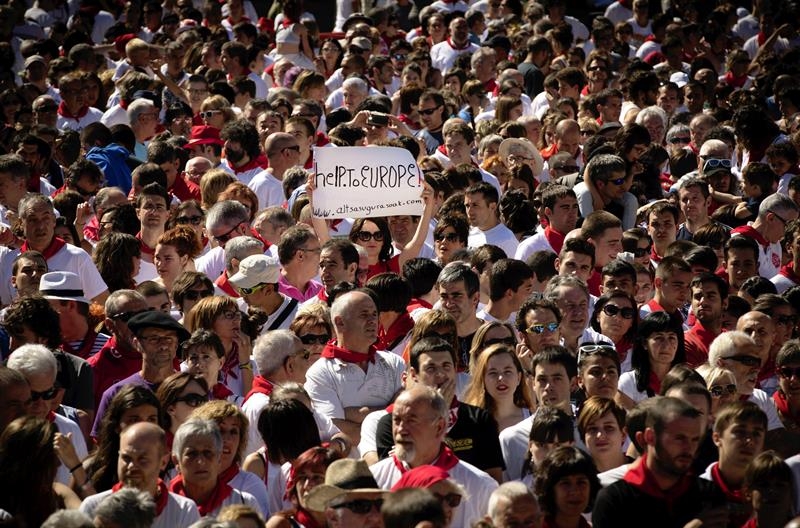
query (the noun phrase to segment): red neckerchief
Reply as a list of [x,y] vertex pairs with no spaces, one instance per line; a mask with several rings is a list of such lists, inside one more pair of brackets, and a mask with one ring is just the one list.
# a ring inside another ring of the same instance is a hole
[[623,480],[644,493],[665,502],[669,510],[672,510],[674,500],[679,498],[688,491],[691,486],[693,479],[689,474],[683,475],[680,479],[673,487],[668,490],[662,490],[656,481],[651,471],[646,465],[646,460],[647,454],[645,453],[639,459],[629,466],[629,469],[624,476]]
[[329,225],[329,229],[335,232],[338,232],[338,226],[342,223],[343,219],[334,219],[336,220],[331,220],[331,222]]
[[327,303],[328,299],[328,295],[325,290],[324,288],[318,292],[317,297],[317,298],[326,303]]
[[143,241],[140,231],[135,236],[136,239],[139,240],[141,253],[149,255],[154,255],[156,249],[151,247]]
[[227,356],[221,370],[224,374],[225,380],[223,381],[227,382],[228,376],[238,379],[238,376],[234,370],[239,363],[238,346],[237,342],[233,342],[231,351]]
[[67,342],[62,342],[60,348],[65,352],[79,357],[85,360],[89,357],[96,340],[98,333],[96,332],[90,327],[78,350],[73,349]]
[[[41,252],[45,259],[48,260],[61,250],[66,244],[64,240],[56,236],[54,236],[50,244]],[[19,252],[23,253],[33,249],[26,240],[21,247]]]
[[791,262],[786,265],[781,267],[778,274],[783,276],[787,278],[796,284],[800,284],[800,276],[798,276],[794,269],[793,262]]
[[212,388],[211,393],[213,400],[226,400],[230,396],[234,394],[225,384],[221,383],[216,383]]
[[414,328],[414,321],[407,312],[403,312],[398,317],[390,326],[389,329],[379,328],[378,336],[378,340],[376,344],[377,348],[383,350],[389,350],[393,348]]
[[[28,192],[39,193],[41,189],[40,187],[41,181],[41,174],[37,171],[31,170],[29,179],[27,180],[26,185]],[[58,193],[52,193],[54,197]]]
[[398,115],[398,120],[399,120],[413,129],[418,129],[422,128],[420,124],[409,117],[408,115],[402,113]]
[[263,238],[257,230],[251,227],[250,230],[250,236],[257,239],[258,240],[262,243],[264,247],[263,246],[264,251],[267,251],[272,244],[268,241]]
[[449,158],[449,156],[446,148],[444,144],[440,145],[439,145],[436,150]]
[[658,255],[656,252],[655,244],[654,243],[651,247],[651,251],[650,256],[651,260],[652,260],[657,263],[660,263],[663,257]]
[[747,502],[747,500],[742,489],[731,489],[724,480],[719,469],[719,463],[715,462],[711,468],[711,480],[716,483],[725,495],[727,500],[731,502],[743,503]]
[[432,304],[420,298],[412,298],[408,305],[406,309],[409,314],[415,310],[421,308],[430,309],[434,308]]
[[758,524],[757,519],[754,515],[741,527],[744,528],[758,528]]
[[657,42],[656,38],[654,34],[650,34],[643,40],[646,42]]
[[72,114],[67,108],[63,100],[59,105],[57,112],[61,117],[74,119],[78,121],[82,118],[88,114],[89,109],[88,105],[81,107],[76,114]]
[[348,363],[359,363],[364,361],[375,362],[375,356],[377,352],[377,349],[375,345],[371,345],[368,352],[365,354],[351,351],[339,346],[332,341],[325,345],[321,354],[322,358],[335,358]]
[[[430,465],[441,468],[446,471],[450,470],[458,464],[459,460],[450,448],[443,444],[442,449],[439,455]],[[395,465],[402,475],[409,470],[395,455],[391,455]]]
[[649,301],[645,304],[650,308],[651,312],[651,313],[661,311],[666,313],[666,311],[654,298]]
[[228,483],[235,477],[237,476],[240,470],[239,465],[234,463],[219,474],[218,479],[219,482]]
[[488,92],[490,92],[494,93],[498,86],[495,79],[492,78],[487,81],[483,83],[484,89]]
[[323,147],[326,145],[330,144],[330,141],[328,137],[322,132],[318,131],[315,136],[315,146],[319,147]]
[[225,270],[213,283],[220,288],[224,292],[228,295],[234,298],[238,298],[240,297],[229,281],[229,278]]
[[254,158],[256,159],[251,159],[248,163],[242,166],[238,167],[233,166],[231,163],[228,163],[229,167],[233,170],[236,175],[249,171],[256,168],[264,169],[267,168],[258,158]]
[[297,509],[294,515],[295,520],[299,523],[306,528],[325,528],[317,522],[312,516],[301,507]]
[[118,104],[121,109],[126,110],[128,109],[129,103],[122,99],[121,98]]
[[284,15],[284,18],[282,19],[281,26],[284,28],[288,28],[294,24],[297,23]]
[[447,44],[451,47],[452,50],[457,51],[462,51],[468,49],[471,43],[468,39],[463,46],[456,46],[453,42],[449,36],[446,40]]
[[652,391],[654,395],[659,395],[661,388],[661,381],[658,377],[654,372],[650,372],[648,383],[648,389]]
[[[201,517],[205,517],[219,508],[222,504],[231,494],[233,490],[228,484],[223,482],[219,480],[212,493],[205,502],[201,502],[196,499],[192,499],[196,504]],[[178,474],[170,483],[170,491],[179,495],[189,498],[186,494],[182,475]]]
[[633,344],[631,340],[627,336],[623,336],[619,343],[615,343],[615,348],[618,354],[619,359],[620,363],[624,362],[629,352],[632,348]]
[[56,414],[53,410],[49,411],[46,417],[46,418],[50,423],[54,423],[55,422]]
[[788,400],[779,388],[772,396],[773,401],[779,413],[783,416],[788,418],[792,418],[796,423],[800,423],[800,420],[798,420],[798,416],[800,413],[791,411]]
[[765,238],[756,230],[750,225],[746,225],[734,229],[731,231],[731,235],[735,234],[739,234],[750,237],[757,241],[765,250],[770,246],[770,242]]
[[269,397],[273,391],[274,387],[272,383],[261,375],[259,375],[254,377],[251,390],[247,393],[244,399],[244,404],[251,397],[256,394],[263,394]]
[[544,230],[544,235],[546,239],[556,254],[560,254],[565,238],[566,234],[559,232],[550,226],[547,226]]
[[748,80],[748,75],[745,73],[744,75],[736,77],[730,70],[724,76],[724,80],[726,84],[735,88],[742,88]]
[[[169,499],[169,491],[162,479],[158,479],[158,489],[155,497],[156,505],[156,518],[160,516],[166,507]],[[112,486],[112,492],[116,492],[124,488],[124,484],[122,482],[118,482]]]
[[595,267],[592,272],[587,283],[589,290],[592,295],[599,296],[601,295],[600,291],[601,279],[601,270]]
[[767,38],[765,34],[761,31],[760,30],[757,34],[757,42],[759,47],[763,46]]
[[310,151],[307,159],[303,167],[304,169],[309,170],[313,169],[314,167],[313,151]]
[[540,150],[540,154],[545,161],[549,160],[549,158],[558,153],[558,149],[557,144],[553,143],[553,144]]

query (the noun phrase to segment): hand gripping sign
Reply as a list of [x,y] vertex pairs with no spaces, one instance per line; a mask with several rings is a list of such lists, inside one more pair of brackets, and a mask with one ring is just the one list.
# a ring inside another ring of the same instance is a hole
[[312,216],[325,219],[376,217],[399,215],[422,215],[423,203],[420,196],[423,186],[423,176],[411,153],[406,149],[394,147],[330,147],[314,149],[315,171],[315,185]]

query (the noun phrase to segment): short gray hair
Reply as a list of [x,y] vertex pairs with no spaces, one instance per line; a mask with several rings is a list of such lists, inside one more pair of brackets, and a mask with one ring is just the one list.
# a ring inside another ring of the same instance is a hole
[[140,115],[156,108],[154,103],[150,100],[145,98],[141,98],[131,102],[127,109],[127,115],[129,124],[131,125],[137,121]]
[[224,248],[225,268],[229,273],[233,273],[232,261],[235,259],[240,261],[249,256],[263,253],[263,243],[254,237],[248,236],[239,236],[230,240],[226,243]]
[[635,121],[637,124],[644,125],[644,120],[649,117],[658,117],[661,121],[663,126],[666,127],[667,126],[668,118],[666,112],[658,106],[653,105],[643,108],[637,115]]
[[91,518],[90,518],[85,514],[77,510],[59,510],[50,515],[40,528],[94,528],[94,525]]
[[557,290],[561,287],[575,287],[581,289],[584,293],[587,299],[589,299],[590,295],[587,284],[581,279],[572,275],[556,275],[549,280],[542,296],[546,299],[555,302],[558,300],[559,296]]
[[296,346],[300,341],[298,337],[290,330],[280,329],[267,332],[257,338],[253,346],[253,355],[258,369],[262,376],[268,376],[278,371],[286,359],[294,354]]
[[51,213],[55,214],[55,210],[52,202],[46,197],[38,193],[28,193],[20,199],[18,206],[18,216],[23,219],[28,215],[28,210],[38,205],[45,205]]
[[247,208],[242,204],[238,202],[230,200],[225,200],[215,203],[209,210],[206,217],[206,229],[211,230],[222,225],[234,226],[249,220],[249,214]]
[[8,368],[15,370],[23,374],[26,378],[32,375],[52,375],[54,379],[57,374],[58,366],[57,361],[54,355],[48,348],[43,345],[37,344],[27,344],[20,347],[13,352],[10,357],[7,364]]
[[680,135],[687,136],[690,132],[688,125],[680,123],[681,124],[675,124],[670,127],[667,132],[665,138],[668,142],[672,139]]
[[357,90],[366,95],[369,91],[369,86],[363,79],[356,77],[351,77],[344,80],[342,84],[342,88],[349,88]]
[[431,387],[421,385],[417,383],[414,387],[403,392],[398,398],[403,397],[403,395],[409,395],[408,397],[413,398],[417,401],[422,401],[428,404],[437,416],[446,420],[448,413],[448,404],[440,393]]
[[134,290],[124,289],[113,291],[110,295],[109,295],[104,304],[104,310],[106,314],[116,315],[122,306],[123,305],[133,300],[137,300],[143,303],[147,302],[144,296],[140,293]]
[[786,213],[794,211],[798,211],[798,207],[794,200],[787,195],[780,193],[775,193],[770,195],[761,202],[758,212],[758,218],[765,218],[768,212],[776,212],[782,216]]
[[220,455],[222,448],[222,437],[217,423],[211,420],[194,418],[188,420],[178,428],[174,436],[172,453],[175,457],[180,458],[182,452],[187,443],[194,438],[209,438],[213,440],[216,453]]
[[486,47],[481,47],[476,51],[474,52],[471,58],[470,63],[471,68],[473,69],[484,60],[488,58],[492,57],[496,58],[496,53],[494,49]]
[[513,481],[504,483],[494,490],[490,496],[488,503],[487,513],[494,523],[496,523],[495,517],[498,513],[498,507],[504,499],[512,502],[520,498],[528,498],[538,504],[537,498],[525,484],[519,481]]
[[708,362],[712,366],[718,366],[719,360],[724,359],[723,355],[732,351],[734,352],[745,343],[752,346],[756,346],[755,341],[747,334],[741,331],[728,331],[721,334],[714,339],[709,347]]
[[148,528],[152,526],[156,516],[156,505],[154,499],[149,493],[132,488],[124,488],[103,499],[97,507],[94,513],[96,518],[128,528]]

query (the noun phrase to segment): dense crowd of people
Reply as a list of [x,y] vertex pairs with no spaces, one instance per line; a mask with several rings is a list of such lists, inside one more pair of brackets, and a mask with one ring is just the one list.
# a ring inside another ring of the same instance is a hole
[[[719,1],[567,0],[340,0],[329,2],[226,0],[0,0],[0,522],[0,527],[520,528],[616,528],[646,524],[658,528],[782,528],[800,523],[800,86],[800,6],[787,0]],[[412,214],[329,219],[313,207],[322,201],[314,159],[345,152],[368,159],[371,146],[401,149],[419,165],[419,208]]]

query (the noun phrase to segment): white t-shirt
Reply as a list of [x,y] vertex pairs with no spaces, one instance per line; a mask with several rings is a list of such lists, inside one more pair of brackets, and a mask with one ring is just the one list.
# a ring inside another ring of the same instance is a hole
[[[78,459],[82,461],[88,456],[88,451],[85,439],[79,427],[75,422],[59,414],[55,414],[54,422],[59,432],[63,435],[67,435],[71,433],[72,442]],[[55,481],[65,485],[69,485],[71,475],[69,469],[62,462],[58,468]]]
[[468,247],[473,248],[477,248],[487,244],[491,244],[499,247],[505,251],[506,255],[510,257],[515,255],[519,243],[512,231],[502,223],[499,223],[488,230],[484,231],[476,227],[470,229],[468,240]]
[[647,393],[648,392],[638,391],[636,387],[636,375],[634,371],[628,371],[620,375],[618,383],[618,388],[619,392],[630,398],[637,403],[646,399],[649,397]]
[[97,122],[101,119],[103,112],[93,107],[89,107],[87,113],[80,118],[66,117],[59,114],[57,120],[56,127],[60,130],[74,130],[78,132],[82,131],[87,125]]
[[254,474],[244,470],[240,470],[228,483],[231,487],[241,492],[249,493],[256,501],[258,505],[257,509],[264,518],[269,518],[270,514],[267,491],[264,481]]
[[272,206],[280,206],[286,201],[284,194],[281,180],[279,180],[268,170],[264,170],[256,175],[247,185],[256,195],[259,201],[259,210]]
[[434,45],[430,51],[430,55],[433,67],[439,69],[443,74],[452,69],[457,58],[461,55],[467,54],[470,55],[476,52],[480,47],[476,44],[470,42],[463,48],[454,48],[449,39],[443,41]]
[[367,452],[377,452],[377,441],[376,439],[377,429],[380,419],[389,413],[384,409],[379,409],[368,414],[362,422],[360,440],[358,447],[359,456],[363,457]]
[[[196,504],[192,500],[177,494],[169,492],[168,503],[165,508],[152,524],[152,528],[186,528],[201,519]],[[83,500],[79,510],[93,519],[94,513],[100,503],[107,497],[113,493],[111,489],[97,494],[90,496]]]
[[762,389],[754,389],[753,393],[746,400],[754,403],[767,415],[768,423],[767,429],[770,430],[785,428],[778,414],[777,409],[772,399]]

